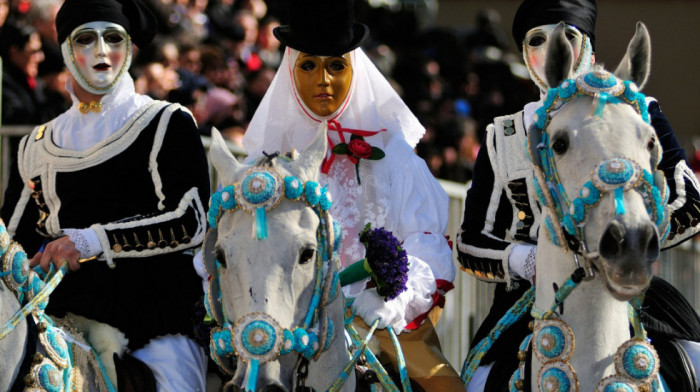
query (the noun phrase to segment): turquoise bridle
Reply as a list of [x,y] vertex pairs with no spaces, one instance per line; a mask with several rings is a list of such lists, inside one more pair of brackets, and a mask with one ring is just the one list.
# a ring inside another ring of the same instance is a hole
[[221,369],[233,375],[233,371],[223,359],[235,357],[248,364],[246,376],[246,390],[255,390],[258,369],[260,365],[275,360],[278,356],[295,353],[307,359],[316,359],[332,344],[335,328],[331,320],[325,313],[325,307],[336,298],[340,287],[338,274],[339,258],[337,251],[340,245],[340,227],[332,218],[329,212],[332,203],[330,194],[315,181],[304,182],[295,176],[281,177],[271,166],[253,166],[246,171],[239,182],[222,188],[211,196],[208,217],[209,225],[215,230],[222,212],[240,209],[254,216],[254,234],[259,241],[267,238],[267,222],[266,213],[278,205],[283,197],[293,201],[305,201],[314,211],[321,220],[316,233],[318,248],[316,252],[315,267],[316,274],[312,298],[303,323],[299,326],[289,329],[282,328],[272,316],[262,313],[248,313],[232,324],[226,316],[221,303],[220,276],[219,270],[221,266],[218,261],[204,262],[212,278],[205,303],[208,314],[220,325],[212,329],[210,343],[211,357]]
[[547,94],[542,106],[536,110],[533,125],[529,128],[528,147],[530,157],[536,168],[534,185],[537,196],[541,204],[549,206],[555,216],[547,215],[543,218],[543,224],[552,242],[558,246],[564,246],[565,242],[576,253],[589,256],[586,245],[584,230],[588,210],[598,204],[605,194],[612,192],[617,216],[625,213],[624,192],[632,190],[637,191],[643,198],[647,211],[658,230],[662,242],[670,232],[669,215],[666,205],[670,194],[662,171],[656,169],[661,157],[660,148],[652,152],[651,166],[654,170],[653,174],[632,160],[624,157],[615,157],[599,163],[592,172],[591,179],[584,184],[575,198],[571,199],[562,186],[554,159],[554,153],[550,145],[550,136],[547,132],[547,126],[551,119],[551,112],[577,96],[592,96],[594,100],[593,116],[602,116],[605,104],[628,104],[634,107],[645,122],[649,124],[649,115],[644,94],[640,93],[633,82],[620,80],[609,72],[602,69],[597,69],[573,79],[568,79],[561,83],[559,87],[550,89]]

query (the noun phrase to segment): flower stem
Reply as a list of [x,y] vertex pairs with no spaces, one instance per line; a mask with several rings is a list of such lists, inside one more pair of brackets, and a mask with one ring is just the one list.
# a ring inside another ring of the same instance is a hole
[[339,273],[340,285],[345,286],[370,277],[371,270],[368,263],[366,259],[362,259],[352,264],[343,270]]

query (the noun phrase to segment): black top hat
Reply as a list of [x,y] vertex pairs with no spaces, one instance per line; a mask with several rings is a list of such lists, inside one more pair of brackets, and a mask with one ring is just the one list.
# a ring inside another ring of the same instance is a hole
[[289,24],[275,28],[272,32],[278,40],[288,47],[313,55],[332,56],[346,53],[358,47],[368,35],[369,29],[365,24],[354,22],[354,0],[291,0],[290,5]]
[[157,30],[157,22],[153,13],[142,3],[138,0],[65,0],[56,17],[56,28],[58,35],[58,41],[61,45],[75,28],[83,24],[96,21],[103,21],[116,23],[124,27],[134,43],[142,48],[152,40]]
[[595,26],[597,11],[596,0],[524,0],[516,12],[513,23],[512,34],[517,47],[522,51],[522,44],[526,34],[529,30],[535,27],[548,24],[556,24],[563,20],[566,24],[576,27],[590,38],[592,47],[595,48]]

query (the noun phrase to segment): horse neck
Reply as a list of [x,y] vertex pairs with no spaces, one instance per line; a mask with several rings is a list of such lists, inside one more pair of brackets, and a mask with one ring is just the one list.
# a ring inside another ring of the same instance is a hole
[[[316,390],[327,390],[331,385],[340,375],[346,365],[350,362],[346,346],[344,332],[344,298],[340,293],[337,298],[326,308],[334,326],[334,336],[332,344],[327,351],[322,352],[318,360],[312,361],[309,365],[309,376],[307,384],[316,388]],[[351,373],[344,385],[341,391],[355,391],[355,382],[354,373]]]
[[[583,281],[564,301],[564,312],[560,318],[570,326],[575,338],[575,348],[570,364],[576,372],[580,385],[581,391],[592,391],[603,377],[614,373],[613,358],[618,347],[630,337],[627,303],[613,299],[601,278],[597,277],[591,281]],[[535,306],[541,310],[550,308],[554,299],[553,282],[560,287],[576,268],[572,251],[565,252],[559,247],[550,242],[548,238],[544,238],[541,230],[537,253],[536,297]],[[534,389],[540,365],[533,355],[532,379]]]
[[[16,377],[23,377],[24,375],[17,374],[25,354],[28,331],[26,320],[22,320],[6,337],[0,340],[0,356],[2,364],[0,367],[0,390],[4,391],[10,389]],[[0,282],[0,325],[4,325],[14,314],[20,307],[16,297],[7,286]]]

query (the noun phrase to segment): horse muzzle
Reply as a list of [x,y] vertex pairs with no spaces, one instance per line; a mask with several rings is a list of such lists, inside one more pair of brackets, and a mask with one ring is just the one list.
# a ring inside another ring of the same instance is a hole
[[600,241],[599,248],[600,260],[596,263],[598,267],[603,270],[608,288],[617,300],[628,300],[644,291],[649,284],[652,276],[651,264],[658,259],[660,251],[660,242],[656,227],[649,221],[634,225],[625,224],[620,217],[616,217],[607,227],[604,231]]

